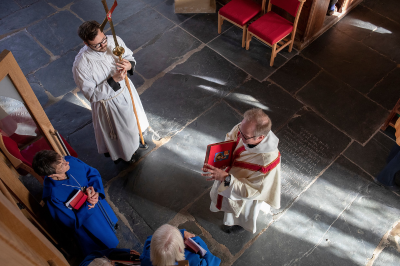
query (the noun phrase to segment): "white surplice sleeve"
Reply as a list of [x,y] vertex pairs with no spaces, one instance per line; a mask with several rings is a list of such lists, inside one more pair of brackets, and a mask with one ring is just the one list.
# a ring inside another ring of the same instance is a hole
[[96,82],[93,78],[94,69],[88,65],[84,64],[81,64],[74,69],[74,78],[77,85],[81,90],[87,100],[91,102],[91,103],[96,102],[110,98],[110,95],[113,95],[115,93],[112,87],[108,83],[106,79],[97,85]]

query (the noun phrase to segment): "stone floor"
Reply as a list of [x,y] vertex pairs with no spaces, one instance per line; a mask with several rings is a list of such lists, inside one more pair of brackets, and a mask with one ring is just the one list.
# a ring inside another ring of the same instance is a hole
[[[139,152],[135,165],[117,164],[97,153],[89,105],[74,84],[71,70],[73,61],[82,44],[76,33],[77,27],[85,20],[104,20],[104,10],[99,0],[0,0],[0,50],[11,50],[52,123],[78,152],[79,158],[100,171],[109,201],[120,219],[121,228],[118,233],[121,247],[141,250],[146,237],[164,223],[170,223],[198,234],[205,240],[214,254],[222,258],[223,265],[400,265],[400,196],[370,182],[385,165],[385,159],[394,143],[393,131],[381,132],[380,127],[400,95],[400,3],[396,0],[366,0],[341,21],[302,51],[283,52],[278,54],[273,67],[269,67],[270,49],[253,39],[249,52],[241,48],[241,31],[225,21],[222,34],[217,35],[217,14],[174,14],[173,0],[120,0],[113,16],[117,33],[134,52],[138,70],[131,78],[141,96],[151,127],[144,137],[150,144],[150,150]],[[223,214],[209,212],[210,199],[208,194],[211,186],[200,174],[207,144],[223,140],[225,133],[241,120],[245,110],[252,107],[262,107],[272,118],[274,131],[280,139],[280,150],[282,154],[282,208],[259,216],[257,234],[246,233],[230,236],[220,230]],[[40,198],[40,189],[32,189],[34,182],[30,176],[20,179]]]

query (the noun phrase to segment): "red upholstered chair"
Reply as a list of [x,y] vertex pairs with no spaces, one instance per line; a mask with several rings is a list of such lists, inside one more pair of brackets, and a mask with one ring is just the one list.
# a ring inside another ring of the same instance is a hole
[[261,12],[264,13],[266,0],[262,0],[262,4],[261,6],[252,0],[233,0],[227,4],[220,9],[218,13],[218,32],[220,35],[222,26],[224,19],[235,25],[243,29],[242,47],[245,47],[245,45],[248,22]]
[[[272,51],[270,63],[270,66],[273,66],[274,60],[278,52],[279,52],[289,44],[289,52],[292,51],[298,20],[305,0],[270,0],[267,10],[267,13],[253,23],[248,27],[246,45],[246,50],[249,49],[251,38],[254,36],[263,42],[272,47]],[[277,6],[287,12],[295,18],[293,23],[275,13],[271,9],[272,5]],[[291,35],[290,39],[286,39],[289,35]]]
[[[24,175],[29,173],[33,176],[43,185],[43,177],[37,174],[32,168],[32,164],[33,158],[36,153],[41,150],[50,150],[52,149],[47,142],[45,138],[42,137],[41,139],[33,143],[24,149],[22,150],[19,149],[17,143],[12,139],[0,133],[0,148],[4,154],[10,161],[19,174]],[[76,151],[67,143],[63,137],[61,137],[63,140],[65,145],[72,156],[77,157]]]

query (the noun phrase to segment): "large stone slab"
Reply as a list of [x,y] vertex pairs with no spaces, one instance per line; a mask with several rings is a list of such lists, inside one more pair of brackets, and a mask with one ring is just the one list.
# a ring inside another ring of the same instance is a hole
[[13,0],[21,6],[24,7],[28,5],[30,5],[36,2],[38,2],[38,0]]
[[164,137],[173,135],[189,122],[197,117],[226,95],[245,80],[247,75],[242,71],[231,64],[219,55],[205,46],[202,50],[194,54],[184,63],[177,66],[163,77],[159,79],[147,90],[141,96],[142,102],[151,126],[157,133],[160,137]]
[[179,211],[197,198],[213,184],[200,175],[205,155],[207,144],[223,141],[225,134],[241,119],[227,104],[220,104],[203,115],[175,136],[167,143],[148,155],[145,159],[141,161],[127,174],[114,180],[110,186],[109,191],[112,200],[122,213],[127,216],[131,209],[138,213],[152,230],[156,230],[161,225],[172,219]]
[[[80,0],[82,1],[77,1],[71,6],[71,10],[77,14],[81,18],[85,21],[95,20],[100,23],[102,23],[106,16],[106,13],[103,5],[101,1],[93,0]],[[112,18],[114,26],[124,20],[131,16],[136,14],[146,7],[145,1],[135,0],[119,0],[117,6],[112,14]],[[107,1],[108,8],[111,8],[114,1]],[[105,25],[105,29],[109,29],[109,24]],[[128,27],[134,27],[138,24],[133,24]],[[139,23],[140,27],[145,27],[145,24],[140,24]],[[116,30],[117,35],[121,34]]]
[[77,0],[46,0],[47,2],[52,4],[59,8],[61,8]]
[[[333,261],[339,265],[367,265],[375,250],[379,244],[386,232],[392,229],[393,224],[397,222],[400,216],[400,210],[399,197],[392,193],[388,193],[384,188],[379,187],[374,184],[370,184],[367,188],[363,189],[356,199],[331,226],[321,240],[320,244],[316,247],[312,253],[302,259],[301,263],[305,265],[328,265]],[[382,255],[382,252],[374,264],[381,265],[381,261],[387,261],[388,265],[397,265],[400,260],[400,253],[394,254],[387,254],[391,251],[387,250]]]
[[42,107],[44,107],[48,102],[49,98],[44,89],[40,84],[36,77],[32,74],[26,77],[30,85],[36,96]]
[[2,19],[7,16],[20,9],[20,6],[13,0],[4,0],[0,2],[0,19]]
[[148,6],[154,7],[166,1],[167,0],[147,0],[146,3]]
[[62,136],[66,138],[72,133],[80,129],[91,122],[91,112],[73,93],[69,93],[64,96],[62,100],[56,103],[45,109],[47,115],[54,128],[59,131]]
[[117,248],[121,248],[126,249],[135,250],[140,253],[142,253],[143,249],[143,245],[142,244],[135,234],[135,232],[130,231],[130,229],[119,219],[118,223],[119,227],[116,232],[116,235],[119,241]]
[[188,52],[200,46],[201,42],[197,40],[179,27],[176,27],[166,32],[158,39],[153,43],[148,44],[135,54],[135,59],[137,62],[136,70],[147,79],[154,77],[172,64],[180,59]]
[[334,27],[340,31],[346,34],[353,39],[358,40],[356,41],[361,41],[369,37],[372,32],[377,30],[383,23],[388,19],[376,13],[372,10],[361,5],[360,5],[355,8],[335,25]]
[[388,246],[380,253],[378,257],[375,261],[373,265],[376,266],[397,266],[399,262],[400,258],[400,254],[396,247],[392,246]]
[[225,100],[234,108],[243,114],[247,110],[257,107],[263,109],[266,114],[268,114],[272,122],[272,130],[275,131],[283,126],[303,105],[289,94],[274,84],[267,81],[261,83],[258,81],[253,79],[243,84],[237,89],[226,97]]
[[16,34],[0,41],[0,51],[6,49],[12,52],[14,57],[25,75],[36,70],[50,61],[50,57],[37,43],[32,37],[25,32],[20,32]]
[[158,4],[155,8],[160,13],[167,18],[177,24],[179,24],[195,15],[193,14],[185,14],[175,13],[174,0],[167,0],[162,3]]
[[0,36],[26,27],[34,22],[44,18],[48,16],[56,10],[42,0],[27,7],[13,13],[8,16],[7,19],[0,20]]
[[280,53],[276,56],[273,67],[270,67],[270,58],[272,50],[269,47],[254,39],[250,44],[249,51],[241,47],[242,41],[242,29],[235,27],[231,27],[231,28],[209,43],[208,45],[213,49],[258,80],[262,81],[271,74],[284,63],[287,59],[280,54]]
[[360,145],[359,143],[355,142],[345,151],[344,155],[372,176],[376,178],[379,173],[387,164],[386,159],[389,155],[390,151],[395,144],[395,141],[391,139],[379,131],[365,146]]
[[234,255],[237,253],[262,230],[272,221],[272,214],[267,214],[262,211],[260,211],[257,221],[257,229],[256,233],[246,231],[239,234],[229,234],[224,232],[221,228],[223,224],[224,212],[219,212],[215,213],[210,211],[210,207],[211,201],[209,192],[207,193],[194,203],[189,210],[190,214],[195,217],[196,220],[218,243],[223,245],[228,248],[231,254]]
[[273,210],[274,213],[281,212],[286,209],[295,198],[312,182],[314,178],[332,162],[347,146],[350,142],[350,139],[327,122],[315,114],[314,112],[301,110],[277,135],[280,140],[278,148],[282,155],[282,173],[281,206],[280,210]]
[[40,81],[43,86],[45,90],[49,91],[54,97],[57,97],[65,94],[76,88],[76,85],[73,78],[72,68],[75,57],[78,53],[75,51],[71,51],[66,54],[60,58],[54,61],[47,66],[38,70],[35,74],[36,78]]
[[389,112],[340,80],[332,76],[325,72],[321,72],[318,76],[297,93],[297,97],[305,103],[314,109],[333,124],[345,132],[360,143],[366,142],[379,128],[388,116]]
[[63,54],[69,50],[77,46],[83,42],[79,37],[77,33],[78,28],[82,22],[74,15],[68,11],[61,11],[52,16],[51,16],[32,26],[27,29],[41,44],[51,51],[54,55],[58,55]]
[[384,16],[399,23],[400,23],[400,3],[396,0],[366,0],[362,2],[362,6],[363,5],[369,8],[375,12]]
[[400,41],[400,25],[390,20],[386,20],[381,26],[371,33],[369,37],[363,40],[363,43],[375,50],[386,56],[390,59],[400,63],[400,52],[398,48],[398,45]]
[[319,65],[325,70],[343,81],[359,91],[363,93],[368,93],[372,87],[386,75],[390,71],[395,68],[396,64],[385,57],[367,47],[361,43],[356,41],[334,28],[332,28],[321,36],[302,51],[303,55]]
[[[345,209],[355,200],[360,192],[369,183],[361,176],[366,175],[361,170],[345,158],[340,157],[333,165],[329,167],[323,175],[304,193],[300,197],[288,211],[276,222],[270,226],[238,260],[232,265],[252,265],[256,266],[267,265],[354,265],[352,264],[343,264],[341,257],[335,254],[337,251],[333,249],[328,249],[325,255],[320,257],[324,262],[312,263],[308,262],[303,264],[303,260],[309,260],[314,255],[313,250],[323,242],[327,242],[326,233]],[[364,243],[359,243],[355,248],[362,248]],[[338,261],[342,262],[337,264],[331,264]],[[343,232],[340,236],[344,236]]]
[[284,88],[284,89],[293,94],[295,93],[305,85],[313,78],[318,74],[321,68],[312,62],[299,55],[296,55],[283,66],[270,76],[269,78]]
[[[181,26],[183,28],[200,40],[205,43],[207,43],[219,35],[217,30],[218,20],[218,12],[221,6],[217,3],[217,9],[216,13],[201,14],[197,14],[191,18],[182,23]],[[221,33],[232,27],[232,24],[226,21],[222,26]]]
[[387,109],[392,110],[398,100],[400,93],[400,68],[396,68],[394,71],[390,72],[388,76],[387,76],[380,82],[376,85],[368,95],[368,97],[377,102]]
[[[157,12],[149,8],[143,10],[123,21],[116,26],[115,30],[125,43],[132,51],[137,49],[143,45],[147,43],[153,43],[159,38],[160,38],[165,31],[173,27],[174,24],[170,21]],[[135,25],[141,25],[139,26],[133,26]]]

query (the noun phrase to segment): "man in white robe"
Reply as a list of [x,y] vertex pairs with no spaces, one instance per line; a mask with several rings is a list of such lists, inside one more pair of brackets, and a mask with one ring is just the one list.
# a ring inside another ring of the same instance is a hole
[[[128,74],[132,75],[134,70],[135,62],[132,51],[125,45],[121,38],[117,37],[119,46],[122,46],[125,50],[122,63],[112,52],[115,47],[114,41],[112,35],[106,36],[100,29],[100,25],[95,21],[84,22],[79,28],[78,33],[83,40],[85,44],[76,57],[73,66],[73,74],[75,82],[80,89],[87,100],[91,102],[93,123],[98,151],[107,157],[110,156],[116,163],[120,159],[132,162],[132,156],[138,148],[144,149],[148,148],[147,144],[143,145],[140,143],[138,125],[133,110],[132,103],[129,91],[125,83],[125,76]],[[143,132],[148,128],[149,124],[138,94],[132,82],[128,78],[141,129]]]
[[230,167],[224,171],[207,164],[203,166],[204,176],[211,177],[207,180],[215,180],[210,195],[212,200],[210,210],[214,212],[225,211],[223,222],[225,226],[224,231],[228,233],[240,232],[245,230],[256,233],[256,222],[260,210],[269,212],[271,206],[276,209],[280,209],[281,185],[281,176],[280,151],[277,149],[279,140],[271,130],[271,121],[267,115],[260,109],[256,108],[247,111],[242,122],[234,127],[226,136],[225,140],[237,140],[237,145],[233,154],[234,161]]

